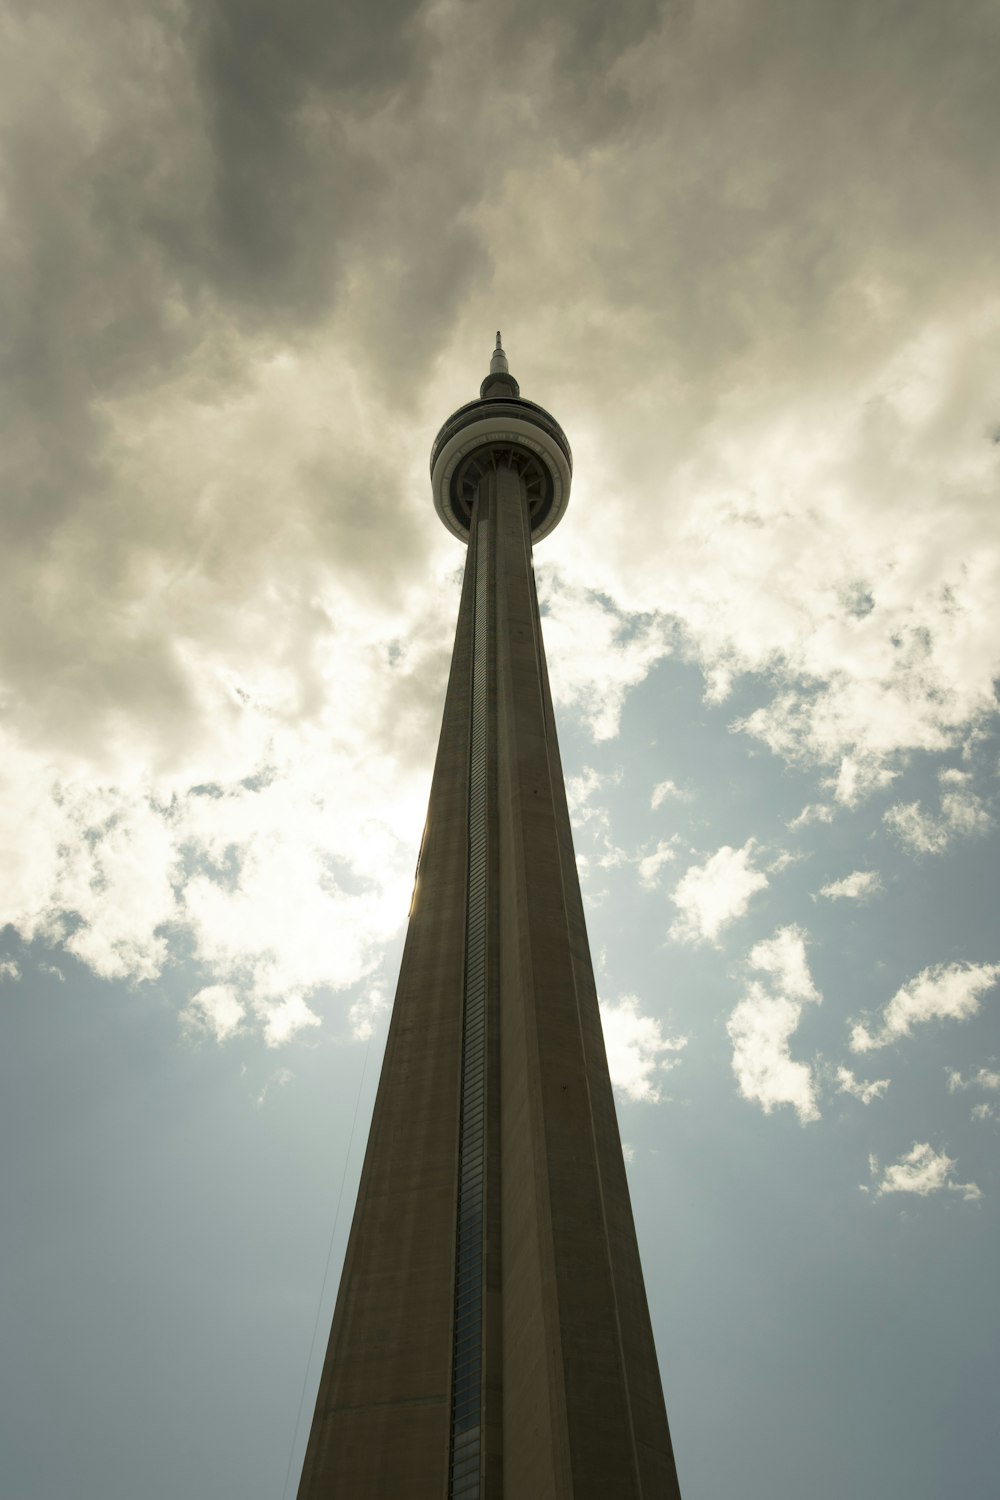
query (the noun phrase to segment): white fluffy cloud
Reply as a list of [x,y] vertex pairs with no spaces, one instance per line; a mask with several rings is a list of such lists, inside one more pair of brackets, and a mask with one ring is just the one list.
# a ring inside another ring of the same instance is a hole
[[673,890],[671,898],[680,913],[670,929],[670,937],[682,942],[715,941],[724,927],[746,913],[752,896],[768,886],[767,875],[753,864],[755,841],[751,839],[739,850],[725,844],[702,864],[690,866]]
[[590,805],[593,797],[607,785],[608,778],[603,776],[594,767],[583,767],[580,773],[566,778],[566,791],[568,807],[575,826],[581,826],[590,817],[594,815],[594,808]]
[[[614,841],[610,812],[600,799],[610,788],[621,784],[622,774],[618,769],[602,774],[592,767],[585,767],[581,772],[567,779],[567,799],[577,847],[577,863],[582,879],[593,872],[632,865],[636,868],[640,883],[645,889],[654,890],[660,882],[663,869],[676,858],[679,835],[659,840],[655,848],[648,852],[627,850]],[[595,900],[595,892],[589,891],[589,900]]]
[[991,826],[992,820],[982,800],[968,789],[946,792],[941,799],[941,809],[939,815],[924,811],[919,801],[896,804],[885,812],[884,821],[903,846],[912,852],[920,854],[941,853],[959,838],[985,833]]
[[995,1091],[1000,1090],[1000,1071],[991,1068],[981,1067],[965,1079],[959,1070],[949,1070],[948,1087],[950,1092],[977,1088]]
[[178,916],[173,883],[179,860],[174,809],[169,799],[157,799],[128,787],[111,787],[83,779],[65,780],[9,740],[0,774],[0,853],[6,877],[0,899],[0,924],[9,923],[26,939],[45,938],[62,944],[104,978],[152,978],[159,972],[168,951],[163,928]]
[[621,713],[628,690],[644,680],[653,665],[670,651],[670,630],[660,618],[637,618],[627,607],[598,596],[580,581],[571,582],[562,568],[541,564],[538,570],[538,592],[544,618],[543,629],[554,702],[581,715],[596,742],[611,739],[618,733]]
[[638,1000],[629,995],[616,1002],[601,1002],[601,1017],[612,1083],[632,1100],[654,1102],[661,1097],[658,1078],[678,1064],[677,1054],[686,1046],[687,1037],[665,1037],[660,1020],[641,1013]]
[[[987,379],[975,416],[950,421],[946,391],[973,367],[986,371],[1000,341],[1000,308],[992,306],[984,327],[971,307],[963,323],[916,328],[852,391],[802,394],[801,408],[786,388],[772,409],[740,392],[726,406],[724,440],[717,428],[691,434],[684,463],[674,472],[655,469],[658,432],[648,438],[647,472],[642,472],[632,431],[617,444],[603,433],[607,464],[633,470],[637,476],[620,508],[621,541],[609,522],[600,473],[595,476],[594,532],[578,542],[566,567],[624,610],[669,610],[678,623],[685,652],[699,661],[716,701],[743,672],[757,673],[767,700],[734,725],[789,761],[827,767],[835,799],[847,807],[892,783],[906,750],[949,750],[996,711],[991,679],[999,657],[990,623],[992,598],[1000,588],[1000,527],[988,499],[995,485],[995,456],[986,437],[992,419]],[[652,485],[660,491],[658,515],[639,532],[630,524],[632,494]],[[936,478],[919,471],[923,458],[933,461]],[[959,472],[972,483],[958,499]],[[940,508],[929,496],[949,494]]]
[[258,1001],[255,1007],[263,1022],[263,1034],[266,1046],[277,1047],[284,1045],[301,1032],[320,1025],[320,1017],[311,1009],[302,995],[293,993],[278,999],[264,998]]
[[802,1002],[816,1001],[820,998],[813,982],[806,955],[807,936],[802,929],[794,926],[788,926],[778,930],[771,939],[758,942],[751,950],[748,961],[751,968],[769,975],[773,984],[783,994]]
[[655,785],[651,797],[651,809],[658,809],[666,800],[683,798],[685,794],[677,786],[673,780],[667,779]]
[[800,1022],[804,1004],[821,1002],[812,979],[806,955],[806,935],[801,929],[791,926],[777,930],[773,938],[756,944],[747,959],[750,967],[769,976],[769,985],[756,980],[749,982],[745,995],[728,1019],[727,1030],[733,1045],[732,1066],[742,1097],[760,1104],[765,1113],[771,1113],[778,1105],[791,1104],[803,1124],[819,1118],[814,1074],[811,1065],[791,1058],[790,1041]]
[[181,1019],[190,1027],[206,1031],[218,1041],[224,1041],[239,1031],[246,1015],[246,1007],[233,987],[224,985],[206,986],[192,997]]
[[[606,805],[602,805],[601,795],[621,781],[621,771],[616,771],[601,774],[592,767],[585,767],[578,775],[569,777],[566,784],[567,800],[575,836],[578,869],[582,879],[593,869],[612,869],[629,863],[632,858],[627,851],[616,844],[613,837],[611,816]],[[596,899],[592,891],[588,899]]]
[[[967,1077],[963,1077],[959,1070],[950,1070],[948,1076],[948,1087],[950,1092],[981,1090],[992,1092],[1000,1092],[1000,1072],[993,1068],[981,1067]],[[978,1121],[987,1121],[1000,1120],[1000,1105],[991,1100],[985,1100],[974,1104],[970,1112],[971,1118]]]
[[666,865],[675,861],[677,838],[675,836],[667,840],[661,840],[654,851],[637,859],[637,866],[640,882],[645,889],[653,889],[658,885],[662,871]]
[[191,784],[196,771],[156,778],[149,774],[118,786],[48,767],[12,746],[0,774],[0,845],[10,856],[0,907],[0,923],[9,922],[27,939],[39,938],[60,944],[106,979],[155,980],[178,941],[188,947],[205,980],[194,1014],[221,1040],[228,1032],[222,996],[237,994],[272,1046],[317,1022],[308,998],[323,990],[345,990],[375,968],[387,941],[405,919],[426,789],[426,770],[343,745],[344,721],[286,730],[248,703],[239,712],[264,722],[257,773]]
[[878,893],[882,888],[879,872],[858,870],[821,888],[819,895],[834,899],[848,899],[860,902]]
[[389,1002],[381,985],[371,985],[361,997],[351,1005],[347,1014],[352,1033],[357,1040],[368,1041],[374,1033],[377,1020],[389,1009]]
[[870,1158],[870,1168],[875,1182],[875,1195],[879,1197],[899,1193],[913,1194],[924,1197],[943,1191],[960,1194],[965,1201],[980,1201],[984,1194],[974,1182],[960,1183],[953,1179],[953,1170],[957,1162],[942,1152],[936,1152],[929,1143],[914,1143],[913,1147],[901,1157],[899,1161],[886,1167],[879,1178],[879,1163],[874,1156]]
[[882,1047],[910,1034],[916,1025],[936,1019],[965,1020],[978,1013],[982,996],[994,986],[1000,976],[1000,964],[956,964],[929,966],[900,989],[883,1010],[880,1027],[874,1032],[860,1022],[854,1025],[850,1041],[851,1051],[865,1052]]
[[824,803],[806,805],[798,815],[787,824],[790,829],[795,829],[808,826],[814,823],[829,823],[833,821],[834,815],[834,809],[832,805]]
[[851,1070],[843,1066],[838,1066],[837,1073],[838,1091],[856,1098],[866,1105],[885,1094],[890,1085],[890,1079],[874,1080],[868,1083],[858,1080]]

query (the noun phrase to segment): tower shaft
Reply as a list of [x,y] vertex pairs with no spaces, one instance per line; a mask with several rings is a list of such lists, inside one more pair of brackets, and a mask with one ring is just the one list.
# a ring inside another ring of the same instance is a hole
[[604,1047],[541,636],[531,552],[532,511],[523,450],[494,444],[484,458],[470,509],[469,550],[443,721],[408,931],[360,1189],[298,1500],[676,1500],[677,1484]]

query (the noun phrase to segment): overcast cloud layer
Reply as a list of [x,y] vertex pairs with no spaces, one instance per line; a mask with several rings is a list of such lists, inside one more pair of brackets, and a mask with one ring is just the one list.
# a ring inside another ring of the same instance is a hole
[[[624,694],[671,648],[703,664],[709,695],[722,700],[741,672],[767,673],[770,692],[739,726],[780,756],[823,766],[832,797],[847,805],[890,782],[905,752],[970,745],[992,711],[998,557],[995,493],[1000,310],[994,272],[997,200],[989,185],[997,113],[991,85],[997,10],[852,6],[552,7],[532,26],[516,7],[291,6],[149,6],[124,18],[93,5],[68,18],[15,7],[6,20],[6,327],[2,661],[6,749],[4,816],[14,872],[3,915],[25,933],[75,928],[74,947],[106,975],[156,973],[169,924],[190,930],[211,972],[225,977],[243,937],[220,946],[206,932],[213,894],[183,855],[226,841],[249,858],[272,799],[252,778],[294,782],[281,824],[301,849],[299,814],[323,804],[319,849],[381,895],[361,852],[375,821],[380,870],[412,847],[424,783],[401,764],[403,747],[427,765],[447,645],[456,551],[429,521],[423,465],[429,433],[473,386],[487,332],[502,313],[516,365],[571,429],[578,459],[573,525],[543,557],[557,693],[604,737],[615,734]],[[904,843],[932,849],[982,830],[989,817],[968,791],[946,788],[940,811],[901,804],[885,814]],[[374,774],[352,778],[353,829],[330,817],[331,760],[377,744],[392,791]],[[114,874],[132,850],[146,873],[123,913]],[[274,893],[250,875],[238,893],[253,929]],[[211,784],[224,795],[211,832],[191,790]],[[300,986],[348,975],[297,973]],[[363,936],[349,978],[366,964]]]
[[[29,994],[33,962],[136,990],[135,1006],[169,997],[178,1046],[298,1050],[383,1035],[426,800],[464,556],[434,518],[425,463],[434,431],[478,387],[498,324],[524,394],[551,409],[570,435],[577,468],[566,522],[535,559],[608,1041],[637,1188],[668,1121],[731,1108],[776,1139],[815,1141],[813,1175],[841,1203],[849,1187],[817,1166],[851,1126],[849,1192],[869,1212],[988,1213],[995,1194],[998,939],[994,925],[1000,511],[999,8],[800,0],[457,4],[151,0],[128,9],[90,0],[75,7],[7,3],[1,45],[0,489],[0,995]],[[691,1452],[692,1499],[723,1491]],[[257,1102],[295,1091],[279,1068]]]

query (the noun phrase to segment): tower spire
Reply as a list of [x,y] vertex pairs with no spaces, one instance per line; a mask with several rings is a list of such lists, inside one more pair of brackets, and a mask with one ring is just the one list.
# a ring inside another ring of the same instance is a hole
[[507,356],[502,345],[501,334],[498,329],[496,336],[496,344],[491,358],[489,374],[483,382],[480,389],[481,398],[519,396],[519,384],[510,373]]

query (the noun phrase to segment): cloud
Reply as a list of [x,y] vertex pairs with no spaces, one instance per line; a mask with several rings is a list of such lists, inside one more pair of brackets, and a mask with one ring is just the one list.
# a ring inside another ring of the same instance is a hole
[[[992,1092],[1000,1091],[1000,1073],[992,1068],[981,1067],[965,1079],[959,1070],[950,1070],[948,1077],[949,1092],[966,1091],[970,1089],[980,1089]],[[1000,1105],[989,1099],[975,1104],[970,1111],[971,1119],[984,1122],[1000,1120]]]
[[[447,664],[460,553],[433,523],[426,486],[427,435],[477,388],[499,305],[523,390],[564,421],[577,458],[568,522],[537,558],[555,695],[600,740],[616,734],[628,695],[672,651],[699,667],[716,702],[747,676],[760,696],[741,729],[787,760],[828,771],[842,805],[888,784],[908,749],[942,752],[967,739],[995,712],[993,603],[999,591],[992,372],[1000,349],[990,183],[997,127],[986,13],[974,7],[949,24],[949,76],[941,82],[939,8],[915,7],[902,62],[894,31],[802,25],[792,42],[769,2],[692,26],[684,7],[474,6],[394,0],[376,16],[348,7],[214,5],[197,27],[179,6],[129,16],[102,2],[50,19],[22,6],[5,29],[5,235],[0,293],[7,343],[0,604],[2,917],[24,934],[63,944],[105,978],[149,981],[193,946],[205,983],[237,986],[261,1025],[283,997],[358,985],[379,963],[397,894],[410,883]],[[921,152],[912,153],[914,98],[942,101],[920,120]],[[329,925],[330,947],[303,936],[306,917]],[[497,108],[513,124],[497,147]],[[504,56],[495,75],[469,61]]]
[[368,1041],[373,1036],[378,1020],[389,1010],[389,1003],[381,986],[372,984],[363,996],[352,1004],[348,1012],[348,1019],[353,1036],[360,1041]]
[[675,836],[667,840],[661,840],[653,852],[639,858],[637,866],[641,885],[647,889],[653,889],[657,886],[663,866],[675,860],[677,837]]
[[702,864],[690,866],[675,887],[671,897],[680,914],[670,929],[670,936],[680,942],[715,941],[723,927],[744,915],[753,896],[769,884],[766,874],[752,865],[756,840],[751,839],[739,850],[725,844]]
[[890,1085],[890,1079],[880,1079],[865,1083],[858,1080],[850,1069],[839,1065],[837,1070],[838,1092],[846,1093],[858,1099],[865,1105],[884,1095]]
[[775,874],[780,873],[790,866],[798,863],[807,856],[801,852],[795,852],[784,850],[778,853],[766,867],[767,874]]
[[1000,1090],[1000,1072],[990,1068],[982,1067],[965,1079],[959,1070],[949,1070],[948,1087],[950,1092],[975,1088],[991,1090]]
[[[582,879],[593,870],[607,870],[631,864],[636,865],[641,885],[647,889],[656,889],[663,866],[675,859],[679,835],[659,841],[655,849],[648,853],[631,853],[614,842],[610,813],[605,805],[595,804],[593,799],[606,790],[621,783],[622,773],[618,770],[602,774],[592,767],[586,767],[579,773],[566,779],[567,800],[578,847],[577,865]],[[595,899],[591,892],[589,900]],[[586,842],[588,849],[581,847]]]
[[9,740],[0,778],[0,846],[6,877],[0,901],[0,924],[10,923],[27,941],[37,937],[60,943],[102,977],[148,979],[158,974],[168,954],[165,927],[178,915],[173,883],[178,857],[172,808],[168,803],[84,780],[60,784],[50,770]]
[[854,1024],[850,1041],[851,1051],[865,1052],[885,1046],[910,1034],[916,1025],[936,1019],[965,1020],[979,1012],[981,996],[992,988],[1000,975],[1000,964],[954,964],[928,967],[900,989],[883,1010],[880,1028],[874,1033],[861,1023]]
[[191,998],[181,1018],[189,1027],[206,1031],[212,1035],[216,1041],[222,1042],[239,1032],[246,1016],[246,1007],[232,986],[214,985],[203,988]]
[[[416,845],[407,783],[426,784],[453,615],[455,556],[436,546],[433,520],[400,498],[425,459],[426,432],[376,379],[362,392],[365,365],[326,321],[362,234],[383,232],[368,187],[383,179],[362,129],[422,54],[410,3],[395,6],[392,31],[294,2],[282,15],[233,16],[225,4],[195,29],[170,9],[121,25],[109,6],[53,26],[25,16],[10,20],[7,56],[7,208],[19,228],[4,244],[4,319],[10,340],[3,395],[18,440],[4,446],[5,536],[0,555],[0,686],[8,729],[0,774],[0,853],[6,876],[1,917],[24,935],[62,944],[105,979],[151,980],[191,945],[207,980],[238,987],[273,1041],[308,1021],[307,993],[358,981],[406,912],[406,896],[390,923],[386,908],[407,885]],[[443,234],[439,265],[382,266],[374,277],[386,313],[405,279],[410,334],[427,311],[422,367],[450,326],[431,305],[458,292],[480,254],[458,225]],[[327,950],[315,929],[302,949],[294,896],[310,887],[305,915],[329,924]],[[437,214],[423,188],[392,197],[399,213]],[[227,842],[205,815],[206,787],[226,809]],[[369,839],[385,870],[374,869],[363,849]]]
[[[566,779],[567,801],[574,829],[578,831],[588,830],[597,836],[607,848],[613,848],[611,841],[611,819],[607,808],[604,804],[611,788],[619,786],[622,780],[622,773],[619,768],[602,774],[592,767],[584,767],[579,773]],[[594,798],[602,799],[595,804]]]
[[[891,806],[883,816],[883,820],[905,848],[917,854],[941,853],[959,838],[985,833],[992,826],[992,820],[981,799],[967,790],[946,792],[942,797],[940,816],[924,812],[919,801]],[[948,785],[954,778],[941,777]]]
[[[224,838],[229,863],[215,869],[202,867],[188,879],[184,891],[184,914],[201,958],[217,974],[237,977],[250,974],[257,995],[276,998],[296,989],[306,992],[326,986],[345,991],[374,966],[382,945],[404,921],[409,895],[404,874],[387,869],[382,880],[367,878],[367,859],[345,859],[353,830],[339,797],[328,800],[302,793],[303,787],[278,782],[245,797],[209,798],[187,827],[194,850],[205,855]],[[395,854],[385,828],[371,820],[370,837]],[[256,827],[246,826],[250,816],[257,818]]]
[[185,945],[208,983],[239,991],[272,1044],[316,1020],[306,998],[323,990],[347,990],[375,967],[389,938],[405,920],[426,786],[416,767],[406,771],[376,751],[360,772],[356,754],[337,747],[338,734],[327,721],[318,728],[321,747],[309,743],[314,732],[272,733],[267,764],[246,780],[158,789],[143,782],[116,788],[56,778],[14,751],[0,774],[0,840],[11,852],[0,917],[27,937],[59,942],[105,979],[154,980],[178,946]]
[[[616,868],[629,862],[630,858],[626,851],[613,841],[611,816],[607,806],[594,803],[592,798],[621,782],[621,772],[617,770],[603,774],[590,767],[585,767],[578,775],[568,778],[566,786],[568,806],[578,849],[577,862],[582,879],[592,868],[605,869]],[[585,840],[590,852],[578,848]]]
[[538,567],[538,593],[544,621],[544,638],[554,701],[558,707],[572,710],[582,718],[596,742],[616,737],[627,691],[644,680],[653,665],[669,652],[669,628],[657,618],[639,619],[583,586],[571,583],[557,566],[549,564]]
[[838,881],[832,882],[821,888],[819,895],[834,899],[848,899],[860,902],[882,891],[882,884],[878,872],[857,870]]
[[0,961],[0,981],[6,980],[13,981],[20,979],[21,973],[19,966],[14,960],[5,959]]
[[733,1046],[732,1066],[742,1097],[760,1104],[766,1115],[782,1104],[792,1105],[803,1124],[819,1118],[815,1081],[811,1065],[792,1059],[789,1043],[800,1022],[804,1004],[821,1002],[811,976],[806,956],[806,934],[795,926],[778,929],[773,938],[756,944],[748,958],[749,966],[768,975],[770,987],[755,980],[749,983],[744,997],[732,1012],[726,1027]]
[[301,1032],[321,1025],[320,1017],[313,1012],[301,994],[291,994],[280,1000],[261,1000],[257,1002],[256,1008],[263,1021],[263,1034],[266,1045],[272,1049],[284,1045]]
[[772,939],[760,941],[751,950],[748,961],[751,968],[767,973],[781,993],[801,1001],[819,1001],[819,996],[812,979],[806,956],[807,935],[798,927],[788,926],[777,930]]
[[[840,527],[863,490],[873,496],[881,485],[879,506],[839,543],[869,577],[872,607],[860,615],[845,595],[840,613],[829,594],[821,601],[831,570],[816,557],[811,566],[800,549],[795,522],[775,504],[755,502],[760,519],[746,552],[784,571],[790,582],[784,631],[778,647],[778,609],[746,614],[726,596],[736,615],[737,659],[753,651],[760,672],[769,668],[761,647],[767,634],[781,661],[770,700],[740,720],[737,727],[761,740],[776,754],[799,764],[828,764],[837,801],[849,806],[891,783],[902,753],[909,749],[944,750],[961,743],[968,728],[995,713],[986,684],[987,661],[996,657],[968,610],[986,606],[978,588],[1000,565],[992,524],[983,564],[972,564],[976,580],[970,593],[960,575],[976,548],[973,514],[981,517],[988,461],[983,443],[976,500],[963,520],[961,538],[940,536],[938,558],[932,559],[932,532],[943,524],[943,513],[933,522],[928,508],[917,522],[917,534],[901,529],[895,538],[883,531],[903,477],[883,445],[892,429],[915,458],[921,432],[949,383],[943,368],[958,372],[960,334],[940,328],[915,339],[908,358],[901,349],[882,374],[894,365],[902,384],[891,394],[880,378],[871,390],[870,423],[857,411],[857,451],[846,463],[831,454],[829,512],[823,502],[811,514],[821,527]],[[855,498],[834,497],[833,469],[849,479]],[[786,473],[773,484],[799,493],[797,478]],[[911,405],[918,393],[932,404],[918,419]],[[871,549],[878,531],[887,550],[880,560]],[[805,462],[822,488],[815,452]],[[853,442],[841,425],[837,444]],[[942,448],[937,456],[946,468],[952,460]],[[921,574],[911,573],[919,555]]]
[[684,799],[685,793],[677,787],[674,781],[668,779],[659,783],[654,787],[651,797],[650,807],[654,810],[660,807],[667,799]]
[[181,1015],[181,1022],[190,1030],[203,1032],[221,1044],[245,1030],[252,1012],[260,1026],[264,1041],[270,1049],[287,1044],[298,1034],[320,1025],[320,1019],[309,1007],[301,994],[287,994],[280,998],[254,993],[251,987],[248,1004],[233,985],[217,984],[205,987],[194,995]]
[[[914,1143],[913,1147],[895,1163],[886,1167],[875,1187],[875,1197],[899,1193],[909,1193],[924,1197],[940,1191],[959,1193],[965,1201],[974,1202],[983,1199],[983,1193],[974,1182],[960,1183],[953,1180],[952,1175],[956,1162],[943,1152],[937,1152],[927,1143]],[[870,1160],[872,1176],[878,1178],[878,1160],[873,1156]]]
[[862,752],[846,754],[841,759],[836,776],[828,780],[825,785],[833,791],[836,801],[848,807],[853,807],[864,798],[889,785],[896,778],[897,772],[881,763],[877,753]]
[[641,1014],[638,1000],[630,995],[617,1002],[601,1002],[601,1017],[612,1083],[631,1099],[637,1101],[656,1102],[662,1097],[657,1078],[674,1067],[679,1060],[675,1055],[687,1045],[687,1037],[665,1037],[659,1019]]
[[807,804],[796,817],[789,822],[787,826],[792,829],[808,826],[814,823],[831,823],[834,816],[834,808],[829,804]]
[[575,826],[581,826],[596,810],[589,806],[592,797],[607,784],[608,778],[602,776],[594,767],[584,767],[578,775],[566,777],[566,790],[568,807]]
[[263,1106],[271,1089],[284,1087],[294,1079],[294,1073],[286,1067],[277,1069],[266,1081],[260,1093],[254,1102],[258,1109]]

